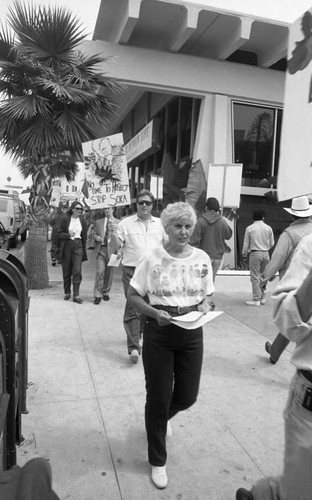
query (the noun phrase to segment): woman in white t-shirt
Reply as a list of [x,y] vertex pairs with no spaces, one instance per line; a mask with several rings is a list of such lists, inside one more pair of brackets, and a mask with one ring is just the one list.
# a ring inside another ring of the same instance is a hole
[[82,278],[82,262],[87,260],[86,244],[87,236],[87,227],[86,222],[82,215],[83,208],[80,202],[74,201],[71,206],[66,215],[62,218],[59,229],[60,247],[60,257],[62,265],[64,288],[64,300],[69,300],[71,293],[71,285],[73,288],[73,301],[80,304],[84,301],[80,298],[79,291]]
[[202,250],[192,247],[189,243],[196,221],[195,211],[188,203],[176,202],[167,206],[161,214],[161,220],[169,240],[161,247],[146,251],[137,266],[129,288],[128,299],[136,309],[146,317],[144,329],[143,360],[146,384],[146,393],[145,420],[148,444],[148,456],[152,469],[152,480],[158,488],[166,488],[168,480],[166,470],[166,437],[171,431],[168,421],[180,411],[189,408],[196,400],[199,388],[203,351],[203,336],[202,327],[191,330],[182,328],[172,323],[170,319],[196,310],[204,312],[213,309],[212,296],[214,289],[210,257]]

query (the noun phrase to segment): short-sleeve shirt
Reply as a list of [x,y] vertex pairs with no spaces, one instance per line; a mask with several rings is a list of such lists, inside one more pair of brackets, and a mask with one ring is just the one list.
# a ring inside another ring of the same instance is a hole
[[150,305],[180,306],[183,307],[199,304],[207,295],[211,295],[214,290],[210,257],[203,251],[194,247],[190,256],[182,259],[171,257],[163,247],[159,247],[149,251],[142,257],[129,284],[142,296],[148,295]]
[[160,219],[152,216],[149,221],[147,227],[136,214],[135,214],[121,220],[117,227],[117,234],[122,246],[122,263],[126,266],[136,267],[140,259],[146,250],[161,246],[167,237]]

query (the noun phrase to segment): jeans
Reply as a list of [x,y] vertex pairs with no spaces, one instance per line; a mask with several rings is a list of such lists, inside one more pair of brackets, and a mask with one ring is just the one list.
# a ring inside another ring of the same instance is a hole
[[[140,354],[141,350],[140,343],[140,331],[141,315],[132,307],[127,299],[124,312],[123,321],[124,326],[127,336],[127,342],[128,354],[131,354],[132,350],[137,350]],[[122,279],[124,288],[124,292],[126,299],[130,281],[135,271],[135,267],[123,266],[123,274]]]
[[250,275],[250,279],[252,284],[252,288],[253,300],[260,301],[261,298],[264,298],[264,290],[261,290],[260,283],[260,278],[262,274],[265,270],[270,260],[269,253],[265,251],[251,251],[249,261]]
[[293,378],[291,384],[287,404],[284,413],[285,433],[284,471],[282,476],[264,478],[257,482],[251,491],[255,500],[311,500],[312,494],[312,412],[302,407],[302,404],[307,388],[312,388],[312,383],[307,380],[303,375],[296,373]]
[[96,272],[94,288],[94,298],[102,298],[103,294],[109,294],[111,288],[113,277],[113,267],[107,266],[109,260],[108,255],[107,246],[102,245],[97,255],[96,260]]
[[82,275],[81,271],[83,254],[83,248],[81,239],[68,240],[65,245],[64,250],[62,262],[62,267],[64,286],[64,294],[70,294],[71,290],[71,280],[73,284],[73,294],[75,297],[79,296],[79,292],[80,286],[82,279]]
[[143,349],[143,361],[146,385],[145,421],[148,445],[148,459],[150,464],[156,466],[164,466],[167,458],[166,445],[166,436],[167,422],[179,412],[188,408],[195,403],[199,389],[203,352],[203,338],[202,327],[195,330],[185,330],[175,325],[159,326],[156,320],[148,317],[145,319]]
[[222,260],[223,259],[215,259],[211,258],[211,262],[213,274],[213,283],[215,280],[215,278],[218,271],[221,266]]

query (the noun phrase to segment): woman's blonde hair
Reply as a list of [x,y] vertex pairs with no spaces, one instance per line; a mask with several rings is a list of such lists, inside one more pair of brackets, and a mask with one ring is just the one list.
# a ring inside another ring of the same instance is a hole
[[189,217],[192,229],[193,229],[196,223],[197,219],[196,213],[192,206],[185,202],[177,202],[168,204],[161,214],[161,221],[163,226],[165,230],[177,220],[185,216]]

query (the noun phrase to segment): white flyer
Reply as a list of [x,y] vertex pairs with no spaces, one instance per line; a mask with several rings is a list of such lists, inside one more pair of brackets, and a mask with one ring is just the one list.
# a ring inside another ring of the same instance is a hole
[[191,311],[190,313],[176,317],[172,317],[170,321],[180,327],[186,329],[195,329],[200,327],[214,319],[223,313],[223,311],[210,311],[206,313],[201,312],[197,311]]

